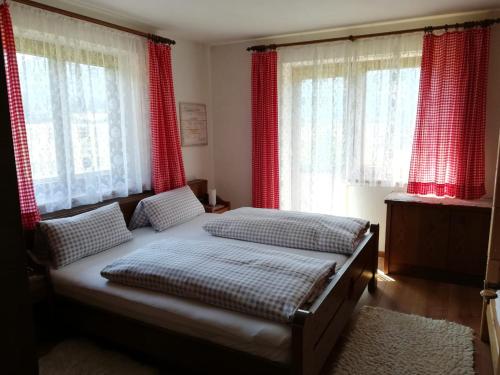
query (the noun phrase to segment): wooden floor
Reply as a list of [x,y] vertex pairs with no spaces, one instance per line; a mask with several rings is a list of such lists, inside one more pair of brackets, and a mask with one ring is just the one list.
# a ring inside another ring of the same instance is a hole
[[[366,290],[358,305],[358,308],[364,305],[378,306],[388,309],[405,313],[415,314],[435,319],[443,319],[455,322],[471,327],[475,333],[474,343],[475,347],[475,353],[474,357],[476,374],[487,375],[493,374],[490,353],[489,345],[482,342],[478,337],[480,325],[482,301],[479,295],[480,288],[439,282],[402,276],[392,275],[388,278],[380,274],[377,293],[370,295]],[[379,261],[379,269],[383,269]]]

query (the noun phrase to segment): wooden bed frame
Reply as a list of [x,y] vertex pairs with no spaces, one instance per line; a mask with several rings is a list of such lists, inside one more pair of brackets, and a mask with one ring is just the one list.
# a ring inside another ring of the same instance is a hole
[[[144,354],[158,361],[183,370],[192,372],[230,374],[277,374],[314,375],[320,373],[344,327],[351,317],[356,305],[366,286],[372,294],[376,289],[376,276],[378,260],[378,247],[379,225],[371,224],[369,232],[358,246],[354,253],[332,279],[320,296],[310,307],[298,310],[295,314],[291,326],[292,334],[291,361],[288,365],[275,362],[200,339],[184,335],[82,303],[63,296],[54,295],[54,309],[58,325],[63,323],[63,327],[106,340],[124,348]],[[126,219],[130,219],[131,213],[144,194],[140,194],[118,200]],[[198,180],[188,183],[196,194],[200,194],[200,184],[206,186],[206,180]],[[76,213],[72,210],[67,210],[63,213],[58,213],[57,217],[71,216]],[[86,208],[79,208],[78,212],[86,211]],[[95,204],[88,208],[95,208]],[[202,185],[201,194],[204,194]]]

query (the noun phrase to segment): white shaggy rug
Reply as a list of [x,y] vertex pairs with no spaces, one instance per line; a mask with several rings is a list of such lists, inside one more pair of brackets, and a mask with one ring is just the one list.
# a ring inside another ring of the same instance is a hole
[[[473,329],[454,323],[395,312],[380,308],[366,306],[361,309],[354,325],[349,331],[336,349],[332,363],[325,373],[333,375],[381,374],[392,375],[424,375],[440,374],[465,375],[474,374],[473,365]],[[87,340],[77,339],[65,341],[56,346],[39,361],[41,375],[101,375],[124,374],[142,375],[159,374],[158,370],[139,363],[117,352],[101,348]]]
[[334,360],[330,374],[341,375],[373,374],[440,375],[444,374],[463,375],[474,374],[473,365],[473,332],[471,328],[452,322],[441,320],[435,320],[419,316],[404,314],[380,308],[366,306],[361,309],[353,328],[347,334],[338,354]]

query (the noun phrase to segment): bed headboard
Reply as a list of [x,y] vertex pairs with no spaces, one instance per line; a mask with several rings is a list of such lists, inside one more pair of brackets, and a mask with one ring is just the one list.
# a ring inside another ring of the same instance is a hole
[[[135,209],[137,205],[141,200],[155,194],[151,191],[147,191],[139,194],[136,194],[121,198],[116,198],[93,204],[80,206],[69,209],[61,210],[42,215],[42,220],[46,220],[73,216],[79,214],[89,211],[113,202],[118,202],[124,216],[125,220],[128,226]],[[207,180],[203,179],[196,179],[187,182],[188,186],[192,189],[195,195],[200,199],[205,198],[207,193]],[[34,231],[25,231],[26,245],[27,249],[32,249],[33,243]]]

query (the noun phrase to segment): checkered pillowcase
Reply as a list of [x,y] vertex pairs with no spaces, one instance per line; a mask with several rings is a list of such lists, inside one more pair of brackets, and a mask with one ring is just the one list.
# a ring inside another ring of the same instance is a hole
[[48,244],[50,251],[52,265],[57,268],[67,265],[80,259],[108,249],[132,239],[132,233],[127,229],[126,224],[118,203],[114,203],[97,209],[71,217],[43,221],[39,222],[39,230],[45,238]]
[[204,212],[203,206],[193,193],[189,186],[186,186],[181,188],[175,189],[146,198],[140,201],[134,213],[129,228],[130,230],[145,226],[150,225],[157,231],[162,231],[179,224],[189,221]]
[[278,246],[351,255],[355,251],[359,240],[369,227],[369,222],[361,219],[309,213],[244,207],[226,213],[215,219],[209,221],[202,227],[208,232],[216,236],[229,238]]
[[135,209],[132,217],[130,221],[128,229],[132,230],[143,227],[149,226],[151,225],[147,216],[144,209],[143,200],[141,200],[138,204]]

